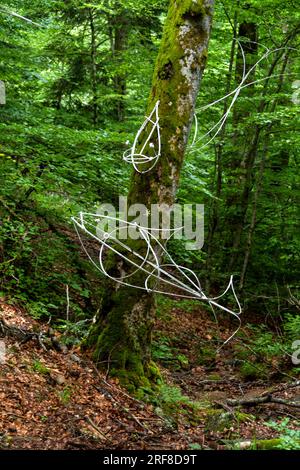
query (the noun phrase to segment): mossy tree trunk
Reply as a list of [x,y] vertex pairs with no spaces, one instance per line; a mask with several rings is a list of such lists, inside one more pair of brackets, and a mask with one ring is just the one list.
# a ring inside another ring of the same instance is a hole
[[[160,99],[159,111],[161,132],[161,156],[157,164],[150,172],[145,174],[133,173],[128,199],[129,204],[140,203],[150,208],[151,203],[173,206],[194,112],[195,103],[206,62],[213,10],[214,0],[185,0],[179,1],[171,0],[155,68],[152,87],[149,98],[147,111],[149,115],[156,103]],[[132,390],[148,388],[159,378],[158,370],[151,360],[151,336],[154,320],[154,299],[152,295],[137,289],[117,285],[107,281],[101,312],[91,330],[86,344],[93,349],[95,362],[106,367],[109,362],[110,373],[119,376],[122,382]],[[110,270],[111,275],[119,276],[122,266],[116,261]],[[138,274],[131,279],[131,283],[139,283]],[[139,250],[139,241],[132,242],[135,250]]]

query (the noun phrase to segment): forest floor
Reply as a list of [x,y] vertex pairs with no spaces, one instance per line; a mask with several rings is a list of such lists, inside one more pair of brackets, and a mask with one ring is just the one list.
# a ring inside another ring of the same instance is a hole
[[[216,336],[224,342],[234,330],[234,326],[226,325],[220,332],[208,313],[197,306],[186,307],[184,303],[162,309],[157,321],[154,338],[154,355],[160,364],[165,383],[156,401],[148,404],[130,397],[116,381],[97,371],[92,363],[78,348],[57,350],[45,346],[40,332],[49,331],[49,326],[36,321],[21,310],[1,302],[0,318],[9,329],[0,335],[0,374],[0,449],[145,449],[149,450],[180,449],[217,449],[232,448],[236,442],[257,441],[276,438],[280,431],[265,425],[270,420],[279,422],[286,417],[290,418],[290,427],[296,429],[300,418],[300,403],[299,386],[290,386],[293,380],[288,378],[286,373],[275,372],[268,380],[261,379],[249,380],[241,376],[234,357],[234,341],[222,348],[218,353],[211,354]],[[228,399],[245,399],[266,397],[271,393],[276,398],[280,398],[294,404],[264,403],[238,407],[228,404]],[[14,334],[16,327],[36,334],[24,342]],[[59,335],[55,332],[55,339],[59,341]]]

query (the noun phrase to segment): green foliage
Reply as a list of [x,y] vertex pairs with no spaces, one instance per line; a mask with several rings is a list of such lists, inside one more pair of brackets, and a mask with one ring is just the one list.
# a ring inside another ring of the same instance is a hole
[[89,331],[90,321],[85,319],[84,320],[80,320],[75,323],[67,320],[62,319],[58,319],[55,325],[57,329],[63,333],[63,335],[59,340],[69,346],[75,346],[79,344],[86,339]]
[[271,358],[280,356],[283,354],[282,345],[282,339],[277,335],[270,331],[266,325],[259,326],[255,326],[247,324],[247,330],[249,331],[250,337],[248,336],[248,340],[246,346],[241,343],[236,347],[239,352],[238,356],[242,358],[249,356],[249,352],[253,352],[258,359],[263,359],[270,360]]
[[[101,202],[116,202],[117,195],[126,193],[129,181],[130,167],[123,164],[121,157],[127,139],[131,140],[141,121],[141,109],[145,108],[154,64],[168,2],[161,0],[149,3],[144,0],[133,1],[87,3],[82,1],[52,2],[41,0],[23,2],[7,0],[3,7],[28,17],[46,27],[40,28],[3,12],[0,16],[0,77],[7,87],[7,104],[0,109],[0,169],[1,175],[0,198],[11,213],[1,209],[1,243],[5,242],[8,256],[1,261],[2,291],[11,294],[19,286],[24,286],[17,296],[31,297],[28,269],[24,269],[33,247],[32,243],[41,230],[42,218],[66,225],[69,217],[83,207],[93,209]],[[245,223],[234,271],[240,274],[258,172],[267,132],[271,132],[264,178],[264,186],[259,199],[256,231],[253,241],[244,302],[251,307],[256,300],[250,292],[269,296],[268,307],[276,306],[276,286],[283,284],[295,285],[297,277],[297,257],[299,250],[297,197],[298,193],[298,137],[295,131],[299,122],[297,107],[292,101],[292,84],[298,67],[296,54],[290,50],[288,70],[279,92],[277,78],[270,79],[264,89],[268,65],[264,60],[256,70],[256,78],[263,80],[253,87],[244,89],[236,105],[236,115],[245,115],[237,127],[232,113],[228,119],[226,131],[214,145],[222,147],[223,194],[216,194],[215,152],[212,146],[200,150],[198,143],[188,150],[178,193],[178,201],[182,203],[204,203],[206,212],[206,240],[213,222],[213,207],[217,208],[218,219],[208,258],[206,245],[202,251],[186,251],[184,241],[170,240],[168,249],[178,262],[211,279],[214,284],[222,283],[233,253],[231,224],[235,214],[240,215],[241,189],[234,179],[242,180],[238,169],[232,170],[235,164],[234,155],[238,153],[245,135],[251,136],[256,124],[262,128],[255,162],[252,170],[253,176]],[[297,23],[296,12],[291,20],[288,2],[267,1],[263,6],[253,0],[239,6],[226,0],[224,6],[231,19],[237,13],[238,23],[250,18],[258,25],[261,40],[268,48],[284,43]],[[199,106],[225,95],[232,35],[223,7],[217,3],[208,64],[199,98]],[[221,102],[201,115],[200,133],[215,125],[224,107]],[[39,267],[46,266],[48,258],[59,258],[65,247],[45,247],[50,241],[46,236],[43,256],[39,255]],[[41,287],[34,301],[47,305],[48,300],[41,299],[41,293],[47,286]],[[96,57],[91,54],[93,26],[96,40]],[[279,59],[273,73],[279,77],[283,61]],[[263,111],[257,111],[263,93],[267,104]],[[262,8],[268,13],[268,25],[261,22]],[[117,39],[122,25],[125,36],[122,43]],[[125,92],[119,87],[125,76],[126,80]],[[63,306],[56,300],[53,304],[60,310]],[[288,32],[281,27],[284,21],[288,24]],[[95,104],[98,117],[94,123]],[[234,76],[230,87],[234,89]],[[246,113],[250,105],[252,113]],[[32,213],[40,214],[38,219]]]
[[[100,308],[103,287],[100,276],[86,260],[70,223],[70,217],[83,209],[93,211],[102,203],[116,203],[119,195],[127,193],[131,168],[122,161],[122,154],[140,126],[147,102],[153,69],[168,4],[168,0],[131,0],[86,2],[82,0],[56,1],[40,0],[7,0],[2,2],[0,14],[0,78],[6,85],[7,103],[0,108],[0,295],[26,308],[35,319],[50,320],[63,332],[66,342],[77,344],[85,338],[90,319]],[[300,338],[300,320],[296,302],[290,303],[290,295],[298,297],[300,240],[299,233],[299,104],[293,100],[293,83],[299,72],[299,55],[296,49],[299,14],[288,0],[247,1],[235,2],[225,0],[217,3],[207,65],[196,108],[200,138],[217,123],[229,103],[221,101],[203,111],[201,107],[220,98],[236,87],[239,74],[239,54],[236,45],[230,62],[234,17],[238,27],[247,21],[256,26],[260,44],[256,54],[257,60],[268,47],[280,49],[257,67],[251,78],[261,81],[243,89],[222,131],[211,144],[202,149],[205,138],[188,147],[177,196],[178,203],[205,204],[205,244],[202,250],[186,251],[185,240],[169,240],[168,249],[178,263],[194,270],[208,285],[202,284],[207,295],[216,293],[232,273],[239,279],[246,261],[245,279],[239,294],[245,310],[261,313],[262,322],[266,313],[278,324],[283,320],[283,336],[279,337],[268,328],[253,327],[247,342],[252,351],[242,345],[234,350],[242,362],[240,370],[244,378],[264,377],[265,361],[282,363],[285,352],[291,353],[291,343]],[[187,358],[178,353],[175,339],[156,336],[152,356],[166,365],[181,368],[187,366]],[[193,313],[195,302],[189,300],[175,301],[166,297],[157,296],[157,317],[166,322],[177,307]],[[215,350],[205,346],[199,352],[199,364],[214,366]],[[14,11],[42,25],[38,27],[6,12]],[[70,298],[68,320],[66,290],[68,285]],[[246,54],[248,68],[253,58]],[[281,45],[289,46],[281,56]],[[266,80],[271,68],[273,76]]]
[[285,316],[284,326],[284,330],[287,336],[291,341],[298,340],[300,337],[300,315],[293,315],[289,313],[288,312]]
[[156,298],[156,313],[157,317],[165,321],[167,321],[171,320],[172,316],[170,315],[170,311],[173,305],[174,305],[174,301],[170,297],[162,295],[157,295]]
[[34,319],[38,320],[48,318],[46,317],[50,315],[49,309],[52,308],[56,309],[58,307],[52,304],[45,304],[41,302],[37,301],[35,302],[33,301],[31,302],[26,303],[26,305],[28,312]]
[[45,375],[49,374],[49,369],[43,364],[38,360],[35,360],[32,365],[32,369],[33,371],[43,375]]
[[193,443],[189,444],[189,449],[192,450],[202,450],[202,446],[200,444],[196,443]]
[[176,427],[180,418],[188,421],[191,425],[195,425],[199,424],[200,417],[199,412],[201,408],[201,404],[193,401],[188,397],[182,394],[181,390],[179,387],[162,384],[159,389],[159,392],[156,398],[151,400],[158,406],[155,411],[159,414],[162,414],[172,427]]
[[238,411],[234,412],[235,413],[225,411],[221,409],[216,409],[212,408],[205,411],[206,416],[205,423],[205,431],[212,433],[222,432],[227,430],[231,428],[237,422],[239,425],[240,423],[253,422],[256,418],[250,414],[242,413]]
[[207,367],[213,367],[215,364],[216,353],[216,349],[214,345],[212,344],[208,344],[204,346],[200,346],[198,354],[197,361],[200,365],[204,365]]
[[196,300],[188,299],[174,299],[173,297],[164,295],[157,295],[156,300],[156,312],[158,317],[165,321],[170,320],[172,318],[169,313],[176,308],[185,310],[187,312],[192,313],[196,309],[198,304]]
[[282,334],[274,331],[265,325],[260,326],[247,324],[244,332],[239,333],[239,340],[234,346],[234,354],[239,364],[239,370],[243,378],[247,380],[254,380],[260,378],[265,378],[272,373],[280,374],[283,370],[285,374],[290,373],[298,374],[298,368],[292,369],[292,365],[291,356],[293,352],[293,341],[299,339],[299,317],[291,314],[286,314],[282,326]]
[[59,391],[59,397],[62,403],[66,406],[70,402],[72,395],[73,391],[71,387],[70,386],[66,386],[60,393]]
[[280,443],[276,447],[277,449],[286,450],[300,450],[300,437],[299,422],[297,422],[298,429],[294,429],[290,427],[290,418],[284,418],[280,423],[272,421],[266,423],[268,426],[280,433],[279,435],[280,439]]
[[240,368],[240,373],[244,380],[251,380],[264,379],[267,375],[267,365],[258,363],[254,364],[250,362],[247,361],[243,362],[243,363]]
[[180,369],[188,365],[189,362],[187,357],[183,354],[180,354],[177,348],[172,345],[172,339],[165,336],[157,332],[153,341],[152,350],[152,356],[155,361],[159,361],[166,366],[175,369]]
[[[91,283],[96,282],[95,274],[88,264],[78,256],[77,249],[57,226],[53,229],[53,222],[47,221],[48,215],[44,218],[32,211],[25,211],[24,215],[18,214],[14,221],[10,214],[5,214],[0,227],[0,241],[2,248],[0,255],[1,289],[3,295],[7,296],[11,302],[17,302],[25,307],[34,318],[41,319],[64,316],[66,311],[66,286],[69,286],[70,294],[70,317],[74,320],[86,317],[84,306],[89,305],[88,309],[93,309],[90,299],[91,293]],[[100,291],[95,284],[95,294]]]

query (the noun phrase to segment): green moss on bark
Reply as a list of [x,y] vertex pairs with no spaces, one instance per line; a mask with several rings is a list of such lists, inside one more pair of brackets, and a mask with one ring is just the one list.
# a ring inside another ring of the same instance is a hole
[[112,286],[108,286],[103,302],[101,314],[91,329],[84,347],[91,348],[94,361],[98,366],[108,370],[111,376],[118,377],[122,385],[132,392],[142,389],[149,391],[159,385],[161,379],[159,370],[151,359],[151,337],[154,320],[154,311],[152,304],[151,296],[131,288],[121,288],[113,292]]
[[151,112],[156,102],[160,101],[159,111],[162,140],[162,156],[153,170],[145,175],[140,175],[134,171],[129,198],[130,203],[137,201],[145,204],[158,203],[173,205],[193,116],[197,93],[207,57],[207,50],[211,24],[213,1],[205,0],[192,1],[188,0],[177,2],[171,1],[153,77],[152,88],[148,104],[148,113]]

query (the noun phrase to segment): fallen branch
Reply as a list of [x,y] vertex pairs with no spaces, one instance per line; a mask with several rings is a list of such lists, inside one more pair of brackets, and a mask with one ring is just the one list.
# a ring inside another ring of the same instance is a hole
[[300,408],[300,402],[291,401],[284,399],[275,397],[270,394],[265,396],[259,397],[255,397],[247,399],[243,399],[239,400],[235,399],[227,399],[226,401],[227,405],[234,407],[239,406],[255,406],[257,405],[270,403],[281,404],[287,406],[293,407]]
[[60,352],[65,353],[69,351],[66,346],[58,341],[55,337],[53,332],[50,328],[47,332],[38,331],[38,332],[31,331],[14,325],[7,324],[3,319],[0,319],[0,334],[4,337],[9,337],[14,338],[20,342],[20,344],[24,344],[31,340],[35,340],[38,344],[44,351],[48,351],[47,347],[48,348],[52,348]]
[[263,392],[261,395],[262,396],[269,395],[271,392],[271,394],[281,392],[281,391],[285,391],[292,388],[299,387],[300,387],[300,380],[298,380],[298,381],[286,384],[283,385],[274,389],[267,391]]
[[41,340],[40,333],[32,332],[16,326],[7,324],[3,319],[0,319],[0,334],[1,332],[4,337],[12,337],[18,340],[22,343],[26,343],[28,341],[32,339],[35,339],[40,343]]

